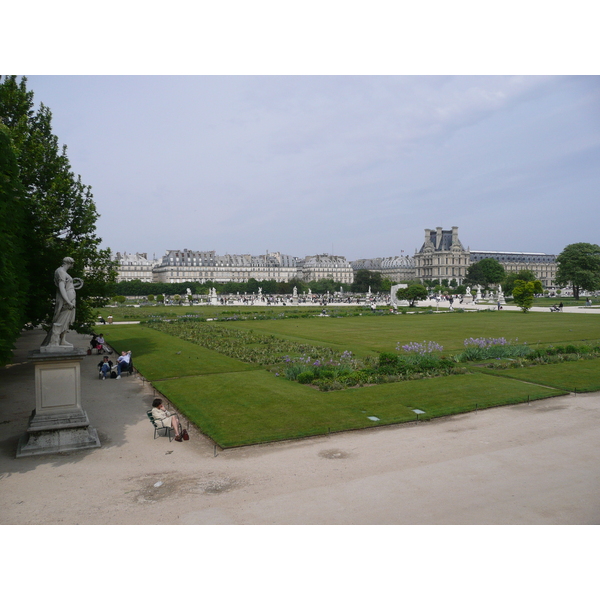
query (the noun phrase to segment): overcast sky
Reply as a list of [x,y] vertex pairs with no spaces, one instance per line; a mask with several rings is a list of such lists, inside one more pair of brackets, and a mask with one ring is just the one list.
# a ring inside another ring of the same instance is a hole
[[424,228],[459,226],[460,241],[473,250],[559,252],[568,244],[581,241],[598,243],[600,172],[600,77],[593,76],[27,76],[35,100],[51,107],[54,132],[67,147],[72,167],[92,189],[99,214],[98,234],[112,251],[143,252],[161,257],[167,249],[215,250],[219,254],[276,251],[301,257],[317,253],[341,254],[351,259],[411,254],[422,244]]

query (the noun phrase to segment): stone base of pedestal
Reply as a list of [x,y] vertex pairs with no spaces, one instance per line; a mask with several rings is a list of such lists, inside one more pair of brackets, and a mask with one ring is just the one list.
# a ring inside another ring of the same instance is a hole
[[101,447],[96,429],[91,428],[86,412],[81,407],[80,364],[86,354],[84,350],[77,348],[72,348],[67,352],[63,350],[54,352],[49,351],[31,352],[28,357],[35,363],[36,407],[30,418],[28,428],[19,441],[16,456],[21,457]]
[[84,411],[51,415],[38,416],[34,410],[26,433],[19,440],[16,457],[21,457],[101,447],[98,435],[95,429],[90,427],[87,415]]

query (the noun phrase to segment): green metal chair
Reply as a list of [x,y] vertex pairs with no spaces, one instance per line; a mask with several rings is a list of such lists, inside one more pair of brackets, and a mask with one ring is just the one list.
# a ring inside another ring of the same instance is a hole
[[147,415],[154,428],[154,440],[156,437],[161,435],[161,431],[169,437],[169,442],[173,441],[172,440],[172,432],[175,430],[171,427],[159,425],[155,419],[152,414],[152,410],[151,409],[147,411]]

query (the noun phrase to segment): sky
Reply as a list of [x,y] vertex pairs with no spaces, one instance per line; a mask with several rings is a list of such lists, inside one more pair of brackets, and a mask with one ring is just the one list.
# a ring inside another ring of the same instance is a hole
[[100,217],[96,227],[104,246],[120,252],[145,252],[160,258],[168,249],[214,250],[219,254],[280,252],[300,257],[320,253],[343,255],[349,260],[411,254],[422,245],[425,228],[458,226],[461,242],[473,250],[517,251],[558,253],[570,242],[600,242],[597,230],[600,182],[600,76],[359,76],[224,76],[202,75],[172,76],[28,76],[28,87],[53,113],[53,131],[67,148],[72,168],[92,190]]

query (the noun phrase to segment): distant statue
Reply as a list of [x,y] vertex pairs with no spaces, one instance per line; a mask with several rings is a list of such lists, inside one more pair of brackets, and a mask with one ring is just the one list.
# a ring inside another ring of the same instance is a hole
[[498,293],[501,294],[502,294],[502,288],[501,284],[499,284],[498,289]]
[[73,279],[67,272],[74,264],[74,260],[69,257],[65,257],[61,266],[54,272],[54,282],[57,288],[55,308],[51,326],[46,337],[41,345],[43,347],[59,346],[65,348],[71,348],[74,346],[65,340],[65,335],[75,320],[76,309],[76,290],[83,286],[83,281],[78,278]]
[[471,294],[471,290],[470,286],[467,286],[466,290],[466,294],[469,296],[473,294]]
[[298,287],[294,286],[293,291],[293,296],[296,297],[297,295],[297,288]]
[[258,290],[258,294],[259,296],[262,295],[262,287],[259,287]]
[[192,289],[188,288],[186,290],[186,295],[189,296],[192,294],[191,290]]

